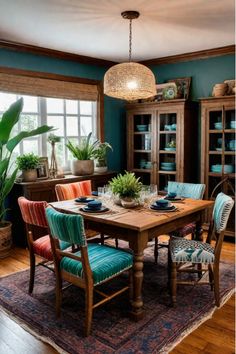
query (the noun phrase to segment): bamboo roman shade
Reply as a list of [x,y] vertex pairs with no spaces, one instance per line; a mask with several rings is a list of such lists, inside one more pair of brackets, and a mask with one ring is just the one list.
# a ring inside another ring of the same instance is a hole
[[98,100],[98,86],[95,84],[91,84],[68,81],[59,80],[47,78],[34,77],[14,74],[2,73],[0,71],[0,91],[20,94],[27,95],[31,95],[44,97],[59,98],[69,99],[84,100],[94,101]]

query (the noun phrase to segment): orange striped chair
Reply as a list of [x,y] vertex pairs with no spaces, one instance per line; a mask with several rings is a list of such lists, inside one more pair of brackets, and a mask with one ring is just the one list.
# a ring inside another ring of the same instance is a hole
[[[18,202],[21,212],[22,217],[26,225],[27,237],[28,244],[30,256],[30,274],[29,289],[29,293],[33,292],[35,272],[35,255],[39,256],[43,260],[37,265],[42,265],[52,270],[54,269],[48,265],[52,264],[53,258],[51,247],[50,238],[48,232],[48,225],[45,213],[45,209],[48,205],[46,201],[31,201],[23,197],[19,197]],[[34,226],[38,227],[43,235],[43,236],[36,235],[33,231]],[[61,246],[64,250],[70,245],[64,242]]]

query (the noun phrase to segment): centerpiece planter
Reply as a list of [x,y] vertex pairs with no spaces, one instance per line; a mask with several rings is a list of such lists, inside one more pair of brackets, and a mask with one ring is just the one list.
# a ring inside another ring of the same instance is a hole
[[138,204],[136,199],[132,198],[131,198],[125,197],[127,198],[122,198],[120,199],[121,205],[125,208],[134,208]]

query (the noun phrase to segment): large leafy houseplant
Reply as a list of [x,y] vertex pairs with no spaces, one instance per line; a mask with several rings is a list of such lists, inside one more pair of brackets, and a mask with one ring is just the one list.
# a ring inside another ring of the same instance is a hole
[[[21,98],[14,103],[3,114],[1,119],[0,117],[0,228],[5,227],[7,223],[4,219],[6,211],[5,202],[6,198],[9,194],[14,184],[18,170],[18,166],[11,173],[11,160],[12,154],[17,145],[25,138],[45,133],[53,129],[54,128],[44,125],[33,130],[27,131],[22,131],[14,136],[12,135],[12,131],[14,127],[19,121],[23,106],[23,98]],[[0,252],[1,250],[1,242],[0,244]]]

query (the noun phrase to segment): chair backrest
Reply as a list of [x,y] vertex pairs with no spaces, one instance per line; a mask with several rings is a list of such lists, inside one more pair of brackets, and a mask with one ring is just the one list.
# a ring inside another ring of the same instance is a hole
[[213,216],[212,216],[214,224],[215,230],[218,234],[219,233],[225,230],[226,228],[230,213],[233,207],[234,203],[233,199],[229,196],[223,193],[219,193],[216,198],[214,205],[213,212]]
[[58,202],[59,201],[68,200],[76,198],[80,196],[92,195],[91,194],[91,180],[87,180],[85,181],[77,182],[65,184],[57,184],[55,187],[56,194]]
[[204,194],[205,188],[205,184],[197,184],[191,183],[175,182],[169,181],[168,184],[168,193],[171,192],[177,193],[177,195],[182,197],[196,199],[202,199]]
[[41,227],[48,228],[48,225],[45,212],[45,209],[48,205],[46,201],[31,201],[27,199],[24,197],[19,197],[18,199],[18,203],[21,211],[22,217],[25,223],[31,225],[33,225]]
[[65,214],[61,213],[50,207],[46,208],[46,216],[50,230],[50,233],[53,238],[56,239],[67,242],[71,244],[76,244],[79,246],[86,246],[86,237],[85,235],[83,217],[80,215],[73,215]]

